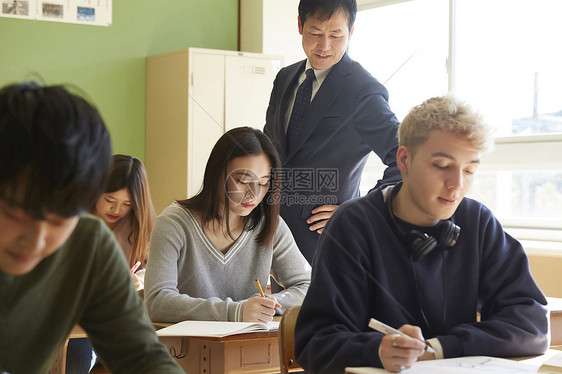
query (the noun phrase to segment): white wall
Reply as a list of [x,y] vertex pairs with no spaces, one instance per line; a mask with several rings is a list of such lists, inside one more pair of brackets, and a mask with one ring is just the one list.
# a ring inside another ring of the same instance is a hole
[[305,55],[302,49],[301,37],[298,31],[298,8],[299,0],[241,0],[240,4],[240,31],[241,35],[240,42],[240,51],[253,52],[276,55],[283,55],[285,58],[285,66],[304,59]]
[[[299,0],[240,0],[240,51],[277,55],[283,55],[285,59],[285,67],[306,57],[302,49],[301,37],[298,31],[298,8]],[[359,10],[382,6],[409,0],[357,0]]]

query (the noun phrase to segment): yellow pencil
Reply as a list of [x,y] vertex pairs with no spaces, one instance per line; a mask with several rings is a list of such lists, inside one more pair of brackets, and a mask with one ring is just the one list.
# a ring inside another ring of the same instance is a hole
[[255,279],[255,282],[258,288],[259,292],[261,296],[261,297],[265,297],[265,295],[263,291],[260,283],[258,279]]

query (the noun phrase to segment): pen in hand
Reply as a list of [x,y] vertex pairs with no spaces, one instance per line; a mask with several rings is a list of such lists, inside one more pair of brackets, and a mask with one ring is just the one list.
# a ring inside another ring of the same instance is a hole
[[[405,335],[404,333],[373,318],[371,318],[368,325],[371,328],[386,335],[388,334],[392,334]],[[435,353],[434,349],[426,342],[425,343],[425,350],[430,353]]]
[[255,282],[258,288],[259,292],[261,296],[262,297],[266,297],[263,291],[260,283],[258,279],[255,279]]
[[134,274],[138,268],[141,264],[141,263],[142,262],[138,261],[131,267],[130,272],[130,274]]
[[[264,293],[260,283],[258,279],[255,279],[255,283],[256,283],[258,289],[261,296],[261,297],[266,298],[266,296]],[[278,303],[277,299],[276,299],[272,297],[268,297],[271,299],[275,300],[275,308],[280,308],[282,307],[281,304]]]

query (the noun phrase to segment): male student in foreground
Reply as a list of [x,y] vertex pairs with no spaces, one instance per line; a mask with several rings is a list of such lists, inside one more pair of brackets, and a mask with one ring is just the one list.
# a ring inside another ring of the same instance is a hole
[[5,86],[0,92],[0,373],[47,373],[50,365],[74,325],[83,327],[105,366],[113,373],[184,373],[157,338],[134,286],[121,250],[111,233],[102,221],[84,214],[103,191],[103,183],[111,161],[111,147],[109,135],[98,112],[83,99],[58,86],[41,87],[33,83]]
[[[374,366],[397,372],[410,367],[418,360],[480,355],[504,357],[538,355],[548,348],[548,322],[545,298],[531,276],[527,258],[520,244],[505,232],[490,210],[477,201],[464,197],[470,188],[483,151],[487,148],[490,133],[479,116],[463,103],[451,97],[431,98],[411,110],[400,126],[397,162],[404,181],[394,186],[372,192],[339,208],[328,224],[320,242],[313,267],[312,282],[299,314],[295,331],[295,350],[298,363],[308,372],[342,372],[347,366]],[[394,334],[384,335],[368,328],[371,317],[400,330],[403,335]],[[436,353],[424,350],[426,340]]]

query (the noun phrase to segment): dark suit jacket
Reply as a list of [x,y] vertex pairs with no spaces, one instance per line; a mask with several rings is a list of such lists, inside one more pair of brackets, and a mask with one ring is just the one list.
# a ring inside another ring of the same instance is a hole
[[334,65],[306,110],[298,141],[288,153],[285,132],[285,115],[300,74],[304,71],[306,60],[284,67],[276,76],[267,111],[264,132],[269,136],[279,153],[284,169],[279,175],[283,183],[281,201],[281,215],[290,228],[301,251],[311,264],[319,234],[311,231],[306,221],[315,207],[326,204],[340,204],[359,195],[359,186],[362,172],[369,153],[373,150],[387,167],[379,184],[393,183],[401,179],[396,162],[398,120],[388,106],[388,91],[358,63],[350,59],[346,52],[338,64]]

